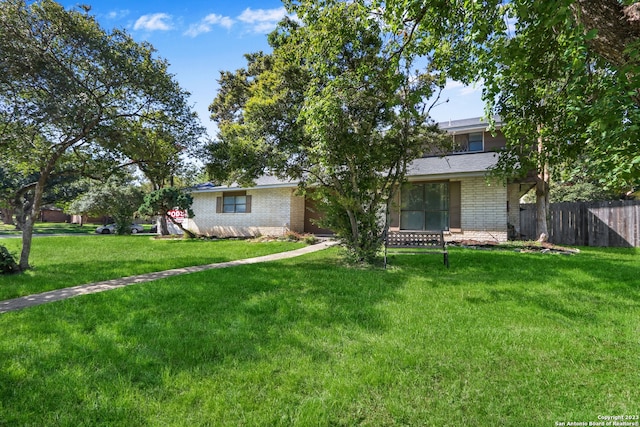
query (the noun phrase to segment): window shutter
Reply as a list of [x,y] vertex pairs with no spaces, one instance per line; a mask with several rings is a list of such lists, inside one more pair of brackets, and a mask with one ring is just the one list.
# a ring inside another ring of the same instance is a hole
[[253,196],[247,195],[246,198],[246,213],[251,213],[251,197]]
[[389,223],[390,228],[400,228],[400,196],[401,190],[399,187],[395,193],[394,198],[390,206],[390,225]]
[[449,213],[450,222],[449,229],[461,229],[461,183],[458,181],[449,181],[449,192],[450,196]]
[[217,197],[216,200],[216,213],[222,213],[223,209],[223,198],[221,197]]

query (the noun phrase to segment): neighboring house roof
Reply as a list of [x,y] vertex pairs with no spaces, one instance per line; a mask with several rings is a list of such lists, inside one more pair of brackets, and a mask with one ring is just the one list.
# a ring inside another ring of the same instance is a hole
[[[457,120],[451,120],[444,122],[439,122],[437,126],[441,129],[454,134],[459,133],[468,133],[474,131],[486,131],[489,127],[489,121],[481,117],[472,118]],[[494,116],[493,119],[495,127],[498,128],[501,126],[502,122],[499,116]]]
[[407,174],[409,180],[422,177],[427,177],[431,179],[438,178],[449,178],[452,176],[481,176],[486,174],[487,170],[494,166],[498,160],[498,153],[493,152],[471,153],[449,155],[441,157],[429,157],[417,159],[410,163]]

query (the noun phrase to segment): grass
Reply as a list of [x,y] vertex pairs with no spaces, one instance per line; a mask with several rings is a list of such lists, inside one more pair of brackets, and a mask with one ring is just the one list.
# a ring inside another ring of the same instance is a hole
[[[63,223],[37,222],[34,225],[34,234],[90,234],[94,233],[97,226],[96,224],[86,224],[82,226],[77,224]],[[15,229],[17,228],[0,222],[0,236],[7,235],[21,235],[21,231]],[[147,228],[151,228],[150,224]]]
[[[33,239],[30,263],[34,268],[22,274],[6,276],[0,275],[0,300],[8,299],[76,285],[187,266],[202,265],[276,253],[305,246],[301,243],[287,242],[249,243],[235,240],[212,241],[177,239],[154,239],[150,236],[138,235],[126,236],[104,235],[70,236],[38,237]],[[21,239],[1,239],[0,244],[5,245],[12,253],[19,255]]]
[[637,415],[640,411],[640,284],[637,279],[640,253],[637,249],[586,249],[574,256],[451,248],[451,269],[444,268],[438,256],[395,255],[388,270],[344,267],[334,249],[290,260],[208,271],[49,304],[0,316],[0,425],[229,426],[327,425],[550,426],[565,422],[597,422],[599,415]]

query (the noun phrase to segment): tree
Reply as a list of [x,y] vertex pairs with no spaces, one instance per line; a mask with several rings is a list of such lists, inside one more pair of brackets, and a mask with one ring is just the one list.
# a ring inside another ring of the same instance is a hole
[[191,195],[174,187],[166,187],[157,190],[149,194],[145,195],[143,204],[139,207],[138,212],[142,215],[159,215],[170,221],[179,228],[187,235],[192,238],[196,236],[194,233],[183,227],[182,223],[176,220],[168,213],[174,209],[186,211],[189,217],[193,218],[195,215],[192,209],[193,200]]
[[33,203],[26,217],[19,265],[23,270],[28,268],[34,222],[40,209],[44,189],[57,165],[64,156],[94,155],[108,152],[114,145],[105,143],[114,135],[124,135],[140,120],[151,120],[159,111],[177,123],[188,123],[195,119],[187,103],[187,93],[183,91],[167,71],[168,63],[154,57],[155,50],[148,44],[136,42],[122,30],[106,33],[88,13],[66,10],[53,0],[44,0],[27,4],[21,0],[0,0],[0,125],[0,150],[3,156],[10,155],[32,165],[38,176],[33,188]]
[[[30,165],[17,162],[10,158],[1,158],[0,163],[0,207],[3,213],[3,221],[10,225],[15,225],[18,230],[22,230],[26,221],[26,216],[30,211],[34,201],[34,189],[38,179],[38,172]],[[58,164],[52,173],[42,194],[42,205],[53,205],[63,208],[76,197],[88,188],[86,184],[81,178],[80,166],[65,159]]]
[[[151,190],[155,191],[170,186],[174,186],[176,176],[188,170],[189,166],[185,161],[184,154],[193,154],[199,151],[201,143],[200,136],[204,133],[204,129],[195,118],[195,112],[193,117],[186,116],[181,118],[171,117],[159,111],[130,124],[131,128],[126,132],[117,131],[109,134],[103,145],[110,146],[125,157],[142,172],[151,185]],[[160,215],[160,234],[169,235],[166,216]]]
[[217,142],[210,147],[209,170],[217,181],[247,183],[266,172],[298,180],[303,191],[313,189],[313,196],[323,201],[326,208],[323,226],[333,229],[356,261],[370,262],[375,258],[385,229],[384,210],[405,177],[408,163],[420,155],[428,144],[437,138],[438,132],[430,124],[426,99],[432,94],[433,78],[424,72],[416,73],[411,56],[396,54],[392,46],[396,39],[363,3],[334,1],[319,2],[303,1],[296,5],[288,4],[291,12],[295,12],[304,25],[286,19],[269,38],[273,53],[247,55],[247,69],[220,74],[220,92],[209,109],[220,130]]
[[561,165],[573,162],[576,169],[588,168],[588,175],[600,177],[601,185],[613,189],[632,188],[640,185],[640,151],[637,135],[640,110],[640,22],[638,18],[640,3],[614,0],[567,0],[544,2],[532,0],[490,1],[445,0],[433,2],[418,2],[410,0],[393,0],[376,3],[384,6],[385,19],[397,30],[407,35],[402,49],[432,56],[434,66],[448,77],[468,83],[482,79],[488,116],[500,115],[504,123],[502,129],[508,139],[508,145],[499,162],[498,169],[505,176],[536,170],[539,209],[544,213],[548,195],[549,169],[558,170]]
[[116,179],[112,179],[105,183],[94,183],[90,189],[72,202],[69,207],[69,211],[75,214],[98,216],[109,216],[114,219],[116,234],[130,234],[130,225],[134,215],[143,200],[143,194],[141,190],[133,185],[124,183]]
[[7,225],[15,225],[13,218],[15,212],[15,208],[13,202],[15,190],[19,185],[19,175],[16,173],[11,164],[7,159],[0,159],[0,212],[2,215],[2,221]]

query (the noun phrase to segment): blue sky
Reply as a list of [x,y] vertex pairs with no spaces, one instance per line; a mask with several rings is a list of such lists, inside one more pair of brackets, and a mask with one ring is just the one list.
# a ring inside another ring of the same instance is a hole
[[[191,101],[212,138],[216,127],[209,119],[207,108],[214,98],[217,90],[217,79],[221,70],[234,70],[245,65],[243,54],[261,50],[269,51],[266,36],[284,15],[285,11],[279,0],[240,0],[232,1],[198,0],[86,0],[75,3],[63,3],[68,9],[80,3],[89,4],[92,8],[91,12],[105,29],[124,28],[138,41],[149,41],[158,51],[158,55],[170,63],[170,70],[182,87],[191,93]],[[449,99],[449,103],[442,103],[431,111],[436,122],[474,117],[483,115],[483,106],[480,100],[480,88],[469,88],[450,81],[441,99]]]

